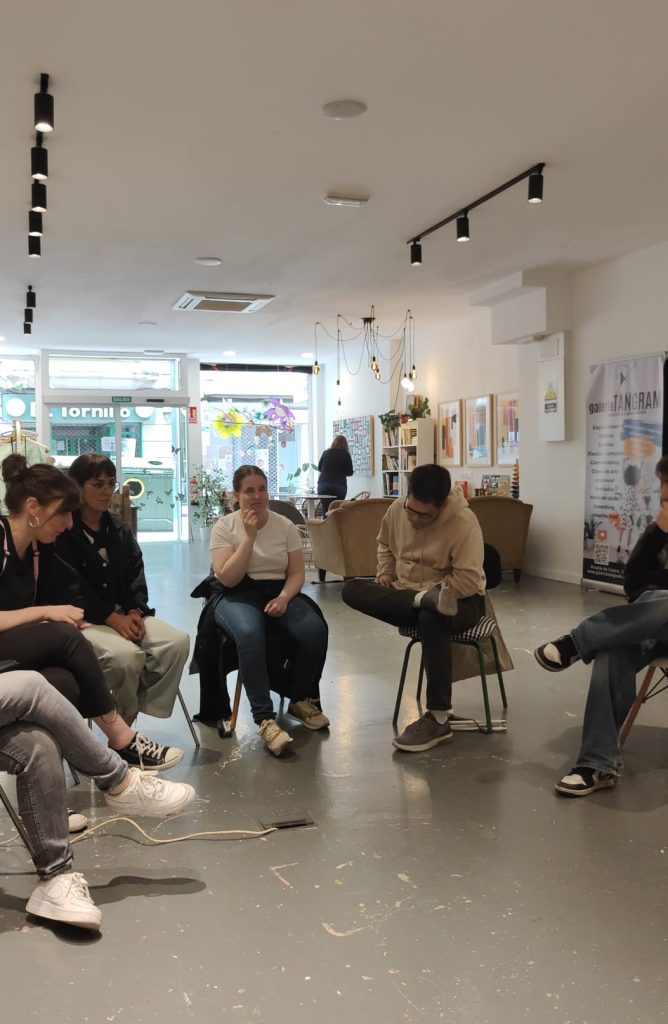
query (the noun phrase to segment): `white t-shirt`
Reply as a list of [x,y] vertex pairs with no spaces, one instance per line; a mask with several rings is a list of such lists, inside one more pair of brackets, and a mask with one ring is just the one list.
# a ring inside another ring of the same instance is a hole
[[[257,533],[247,569],[247,575],[254,579],[282,580],[286,577],[288,562],[288,553],[302,548],[301,538],[296,527],[291,521],[277,513],[268,509],[268,521]],[[210,550],[231,547],[236,551],[245,536],[240,510],[232,514],[219,518],[213,526],[211,531]]]

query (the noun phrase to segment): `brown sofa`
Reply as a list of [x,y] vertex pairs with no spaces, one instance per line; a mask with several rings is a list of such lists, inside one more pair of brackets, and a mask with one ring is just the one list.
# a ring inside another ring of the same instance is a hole
[[395,499],[391,498],[374,499],[349,501],[332,510],[325,520],[307,520],[306,524],[311,540],[313,562],[319,573],[320,580],[324,582],[327,571],[347,578],[358,576],[375,576],[377,563],[377,538],[383,516]]
[[484,541],[494,546],[500,553],[502,570],[512,570],[515,582],[519,582],[523,567],[530,519],[534,506],[512,497],[492,496],[471,497],[468,502],[479,521]]

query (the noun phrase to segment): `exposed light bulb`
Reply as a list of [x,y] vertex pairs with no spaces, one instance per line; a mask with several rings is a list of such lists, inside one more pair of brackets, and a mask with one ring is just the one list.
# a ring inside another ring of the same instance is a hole
[[409,376],[411,380],[416,380],[417,378],[417,373],[416,368],[414,363],[413,365]]
[[415,385],[413,381],[409,379],[408,382],[407,387],[407,391],[412,394],[415,390]]
[[410,390],[410,386],[411,382],[408,376],[405,374],[401,379],[400,384],[402,388],[406,390]]
[[317,360],[316,360],[314,364],[312,369],[313,375],[318,375],[320,371],[320,367]]

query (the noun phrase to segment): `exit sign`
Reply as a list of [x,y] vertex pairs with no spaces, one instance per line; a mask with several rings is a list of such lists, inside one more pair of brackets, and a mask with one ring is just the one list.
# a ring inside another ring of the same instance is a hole
[[132,404],[132,396],[120,396],[112,396],[111,400],[113,404]]

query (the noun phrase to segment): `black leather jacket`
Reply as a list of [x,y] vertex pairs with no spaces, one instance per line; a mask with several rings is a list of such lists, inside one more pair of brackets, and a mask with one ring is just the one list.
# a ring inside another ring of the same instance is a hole
[[632,551],[625,569],[624,588],[630,600],[634,601],[644,590],[668,590],[668,536],[654,522],[644,531]]
[[60,535],[56,542],[56,550],[61,559],[74,569],[82,579],[82,599],[86,619],[92,623],[102,624],[118,605],[126,613],[132,609],[138,609],[144,616],[153,615],[154,611],[148,606],[148,594],[142,552],[132,532],[117,516],[107,513],[102,515],[101,530],[104,535],[104,545],[109,557],[103,560],[85,535],[79,513],[74,512],[72,529]]

